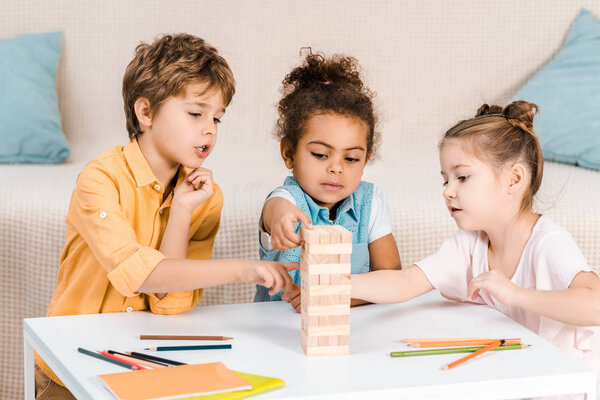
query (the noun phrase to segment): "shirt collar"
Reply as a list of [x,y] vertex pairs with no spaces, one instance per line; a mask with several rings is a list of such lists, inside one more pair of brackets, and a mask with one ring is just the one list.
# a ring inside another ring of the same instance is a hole
[[[354,196],[352,193],[351,195],[344,199],[337,210],[337,214],[335,220],[336,221],[345,213],[346,213],[357,222],[359,221],[358,214],[355,207]],[[307,203],[312,215],[321,215],[325,219],[329,220],[329,210],[327,207],[323,207],[316,204],[312,198],[306,193]]]
[[[140,148],[136,138],[133,138],[124,148],[124,156],[134,177],[137,186],[140,187],[158,182]],[[192,169],[184,166],[178,170],[177,185],[193,170]]]
[[151,184],[157,181],[157,180],[140,148],[136,138],[133,138],[124,148],[124,155],[127,163],[133,175],[137,185],[139,187]]

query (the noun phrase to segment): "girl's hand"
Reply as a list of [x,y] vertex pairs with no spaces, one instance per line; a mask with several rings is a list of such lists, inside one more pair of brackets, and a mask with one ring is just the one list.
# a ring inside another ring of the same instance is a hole
[[283,289],[285,293],[291,290],[293,283],[293,281],[288,272],[299,268],[299,262],[293,262],[281,263],[279,262],[258,261],[243,267],[239,281],[253,283],[270,288],[269,295],[274,295]]
[[295,284],[294,283],[292,287],[289,291],[282,293],[282,299],[290,304],[297,312],[301,312],[301,287]]
[[301,222],[308,228],[312,228],[312,224],[310,218],[300,209],[285,199],[276,197],[269,200],[265,205],[263,209],[263,216],[262,220],[266,231],[270,233],[271,237],[271,244],[273,248],[280,251],[298,247],[303,242],[300,238],[294,231],[297,223]]
[[210,198],[214,194],[214,189],[212,175],[212,171],[205,168],[197,168],[190,173],[177,187],[174,192],[172,207],[183,208],[192,211],[198,206]]
[[491,271],[483,273],[474,278],[469,284],[467,288],[467,298],[474,300],[479,296],[479,291],[483,289],[490,293],[503,304],[509,306],[513,305],[518,294],[521,288],[513,283],[501,272],[497,270],[491,270]]

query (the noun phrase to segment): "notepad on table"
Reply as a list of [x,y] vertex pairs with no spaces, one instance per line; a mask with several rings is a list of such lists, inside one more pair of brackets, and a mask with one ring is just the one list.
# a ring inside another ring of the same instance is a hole
[[252,385],[252,390],[236,391],[205,396],[200,396],[187,398],[184,400],[235,400],[255,395],[275,389],[284,386],[285,382],[280,379],[245,373],[237,371],[232,371]]
[[191,364],[159,369],[149,369],[126,372],[99,375],[98,377],[106,388],[121,400],[159,400],[188,398],[195,396],[216,394],[237,391],[250,391],[253,386],[219,362],[200,364]]

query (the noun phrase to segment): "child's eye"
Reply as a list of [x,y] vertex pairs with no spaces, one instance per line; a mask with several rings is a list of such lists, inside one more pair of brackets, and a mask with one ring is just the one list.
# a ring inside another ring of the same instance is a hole
[[201,116],[201,113],[197,113],[189,112],[189,116],[190,114],[191,116],[196,118]]
[[356,158],[347,157],[345,158],[348,162],[352,163],[360,161],[360,159]]
[[315,157],[319,159],[326,159],[327,156],[324,154],[312,152],[310,153]]
[[215,118],[213,119],[216,124],[220,124],[221,122],[222,121],[218,118]]
[[444,181],[442,185],[444,187],[446,187],[448,185],[448,181]]
[[464,181],[468,180],[469,176],[459,176],[457,179],[462,182],[466,182]]

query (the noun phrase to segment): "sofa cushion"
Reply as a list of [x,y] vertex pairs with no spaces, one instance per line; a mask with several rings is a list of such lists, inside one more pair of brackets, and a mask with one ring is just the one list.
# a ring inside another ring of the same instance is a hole
[[62,131],[60,114],[58,108],[56,84],[56,74],[60,53],[62,32],[52,32],[40,34],[30,34],[7,40],[0,41],[0,99],[0,140],[2,144],[0,148],[0,162],[9,163],[56,163],[64,161],[70,154],[68,144]]
[[573,164],[600,170],[600,20],[590,11],[582,9],[568,33],[565,42],[555,58],[536,74],[518,93],[515,98],[529,101],[538,104],[540,112],[535,121],[536,131],[540,139],[544,156],[548,160]]

